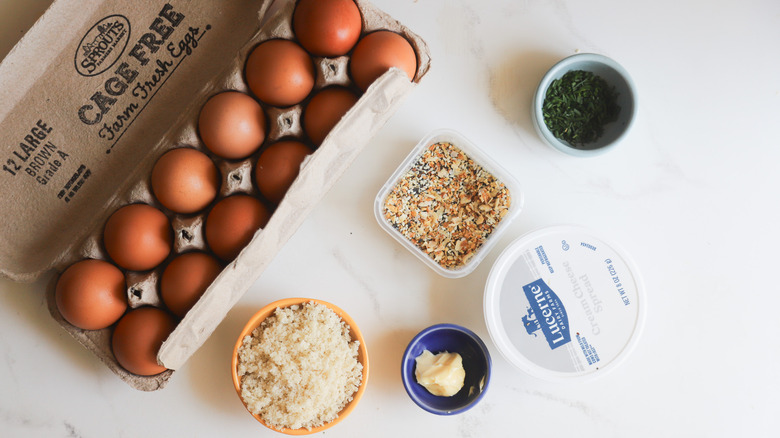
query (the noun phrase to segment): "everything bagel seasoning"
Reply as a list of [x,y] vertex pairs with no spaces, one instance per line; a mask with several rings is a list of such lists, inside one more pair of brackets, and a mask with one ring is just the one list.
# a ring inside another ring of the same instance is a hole
[[441,142],[429,145],[393,188],[384,201],[384,218],[396,229],[444,269],[456,269],[466,264],[484,243],[508,211],[511,201],[508,189],[503,183],[451,143]]

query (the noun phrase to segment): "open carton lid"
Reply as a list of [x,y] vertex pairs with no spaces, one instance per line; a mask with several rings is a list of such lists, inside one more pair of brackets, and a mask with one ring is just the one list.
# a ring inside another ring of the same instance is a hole
[[233,67],[232,62],[241,46],[257,31],[261,18],[273,0],[255,1],[207,2],[194,5],[145,0],[133,2],[58,0],[5,59],[0,69],[0,163],[0,208],[3,224],[0,233],[0,274],[18,281],[31,281],[52,268],[84,257],[73,253],[85,246],[88,234],[101,228],[110,214],[135,194],[130,193],[135,182],[145,179],[157,158],[169,147],[182,120],[195,114],[210,93],[205,90],[211,79]]

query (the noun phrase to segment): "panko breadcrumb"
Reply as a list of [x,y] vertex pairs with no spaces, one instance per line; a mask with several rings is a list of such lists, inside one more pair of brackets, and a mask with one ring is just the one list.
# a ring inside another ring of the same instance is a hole
[[250,412],[260,416],[270,427],[296,429],[317,427],[334,420],[356,392],[362,380],[362,365],[357,359],[359,342],[350,340],[350,328],[334,311],[323,305],[313,302],[301,304],[278,309],[248,336],[244,340],[238,354],[237,372],[241,380],[241,396]]

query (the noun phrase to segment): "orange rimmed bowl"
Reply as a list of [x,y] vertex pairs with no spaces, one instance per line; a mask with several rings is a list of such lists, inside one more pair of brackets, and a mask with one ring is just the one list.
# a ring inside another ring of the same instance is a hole
[[272,315],[277,308],[284,308],[308,302],[312,302],[326,306],[333,311],[349,326],[351,339],[359,341],[358,360],[363,365],[361,382],[351,401],[342,409],[334,420],[319,427],[315,427],[310,430],[305,428],[295,429],[282,428],[278,429],[269,425],[258,415],[251,414],[257,421],[272,430],[290,435],[306,435],[321,432],[333,426],[341,421],[354,410],[365,390],[369,374],[369,359],[367,349],[362,335],[356,323],[345,311],[330,303],[316,299],[302,298],[287,298],[270,303],[261,309],[250,318],[240,334],[233,350],[231,365],[232,378],[236,392],[242,403],[247,408],[241,395],[241,381],[237,373],[238,357],[238,352],[243,343],[243,339],[250,334],[268,317]]

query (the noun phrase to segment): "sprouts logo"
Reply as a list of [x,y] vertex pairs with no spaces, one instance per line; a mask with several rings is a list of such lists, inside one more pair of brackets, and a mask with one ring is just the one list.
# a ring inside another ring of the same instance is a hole
[[109,69],[120,57],[128,44],[130,33],[130,24],[127,18],[121,15],[113,15],[103,18],[89,29],[80,42],[76,51],[74,62],[77,72],[83,76],[96,76]]

